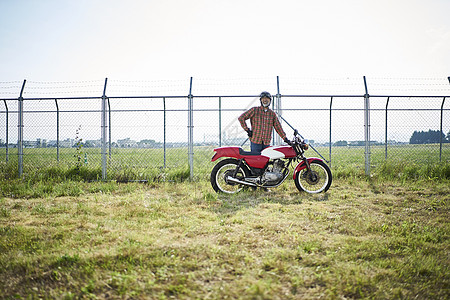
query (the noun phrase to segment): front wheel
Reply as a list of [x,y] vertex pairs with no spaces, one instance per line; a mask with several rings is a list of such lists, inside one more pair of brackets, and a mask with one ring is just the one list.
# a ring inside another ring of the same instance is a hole
[[233,176],[236,171],[236,169],[239,165],[239,161],[235,159],[225,159],[216,164],[211,173],[210,181],[213,188],[216,192],[221,192],[231,194],[237,193],[242,190],[243,186],[239,184],[231,182],[227,180],[228,176],[232,176],[237,179],[241,180],[249,176],[250,171],[244,166],[239,167],[237,174]]
[[296,174],[295,183],[296,186],[299,191],[303,191],[314,194],[315,193],[326,192],[331,185],[332,179],[331,169],[322,161],[317,160],[310,162],[311,171],[308,171],[307,168],[301,170]]

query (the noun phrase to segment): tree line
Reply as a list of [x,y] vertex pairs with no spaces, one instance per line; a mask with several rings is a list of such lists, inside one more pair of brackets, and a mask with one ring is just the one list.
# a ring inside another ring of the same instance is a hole
[[450,131],[449,131],[446,136],[443,132],[436,130],[430,130],[426,131],[414,131],[410,139],[410,144],[423,144],[440,143],[441,141],[444,143],[450,143]]
[[[414,131],[409,141],[409,144],[430,144],[443,142],[444,143],[450,143],[450,130],[446,135],[438,130],[429,130],[427,131]],[[333,146],[364,146],[366,141],[356,141],[350,142],[343,140],[341,140],[334,143],[333,142]],[[370,144],[374,146],[384,144],[381,142],[371,141]]]

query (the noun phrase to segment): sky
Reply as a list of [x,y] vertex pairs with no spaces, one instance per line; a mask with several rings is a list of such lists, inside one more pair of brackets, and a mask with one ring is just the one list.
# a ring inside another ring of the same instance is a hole
[[140,80],[194,78],[219,78],[292,76],[325,78],[338,76],[417,77],[447,78],[450,74],[450,0],[276,0],[187,0],[183,1],[167,0],[39,0],[0,0],[0,81],[65,81],[102,80],[106,78],[121,80]]
[[[286,95],[364,95],[363,76],[367,76],[370,95],[450,95],[450,17],[450,0],[216,0],[0,0],[0,97],[17,99],[23,80],[27,79],[24,97],[100,96],[106,78],[108,78],[107,96],[149,95],[153,96],[188,95],[190,77],[194,78],[194,95],[256,95],[264,89],[276,94],[276,77],[280,77],[281,94]],[[437,127],[438,116],[419,115],[425,129]],[[316,137],[323,132],[322,140],[327,140],[327,114],[321,117],[313,116],[326,126],[317,132],[311,131],[310,135]],[[346,108],[360,107],[363,103],[346,100],[333,102],[334,108],[346,104]],[[405,133],[393,134],[390,138],[399,140],[408,138],[415,123]],[[422,106],[439,109],[442,101],[440,97],[431,104],[427,99]],[[371,102],[372,107],[385,108],[386,99]],[[353,131],[362,134],[362,113]],[[296,120],[294,126],[305,127],[304,116]],[[245,108],[256,101],[256,97],[243,104]],[[283,110],[291,104],[286,97],[283,103]],[[114,106],[131,105],[129,101],[122,101]],[[444,132],[448,132],[449,120],[446,116]],[[196,108],[207,106],[197,99]],[[325,98],[323,107],[329,108],[329,100]],[[199,125],[195,128],[209,128],[209,124]],[[391,107],[401,102],[392,100]],[[52,101],[47,109],[54,110]],[[403,104],[411,107],[411,100]],[[235,113],[228,118],[235,121]],[[379,140],[384,136],[380,128]],[[37,137],[30,133],[29,140]]]

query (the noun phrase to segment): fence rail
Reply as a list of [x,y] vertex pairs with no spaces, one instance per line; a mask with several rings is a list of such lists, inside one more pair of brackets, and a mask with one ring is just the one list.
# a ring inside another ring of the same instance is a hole
[[[225,145],[242,145],[246,137],[237,120],[238,116],[251,106],[258,105],[258,96],[241,94],[227,95],[192,95],[193,86],[191,77],[188,95],[149,96],[145,95],[107,96],[108,79],[104,81],[102,96],[46,97],[39,96],[25,97],[26,81],[22,84],[18,98],[1,98],[5,108],[0,110],[0,159],[9,165],[16,159],[18,176],[23,177],[24,169],[36,169],[56,163],[65,162],[71,164],[79,162],[82,155],[86,165],[101,168],[101,179],[109,179],[108,172],[128,172],[127,169],[181,167],[188,166],[189,178],[193,178],[199,166],[208,166],[212,148]],[[386,160],[407,143],[413,131],[439,131],[439,140],[434,140],[420,148],[429,150],[431,159],[436,161],[449,160],[450,124],[450,109],[445,107],[449,94],[418,95],[370,94],[364,76],[365,94],[280,94],[279,81],[277,77],[277,94],[273,96],[272,108],[281,118],[285,132],[289,131],[288,125],[293,124],[303,135],[314,139],[314,146],[324,153],[328,152],[328,160],[333,167],[338,164],[332,153],[358,152],[357,147],[364,147],[363,161],[365,172],[369,176],[371,166],[380,159],[379,148],[382,147],[382,158]],[[18,128],[17,140],[12,142],[10,132]],[[281,143],[280,137],[274,137],[273,144]],[[377,156],[371,158],[372,150],[376,150]],[[84,152],[75,146],[83,145]],[[388,149],[392,149],[393,154],[388,156]]]

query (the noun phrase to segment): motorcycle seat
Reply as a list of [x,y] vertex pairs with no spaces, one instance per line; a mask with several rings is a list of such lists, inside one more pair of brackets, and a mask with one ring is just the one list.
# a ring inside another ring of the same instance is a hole
[[241,148],[239,148],[239,154],[243,156],[257,156],[262,154],[258,152],[245,151]]

